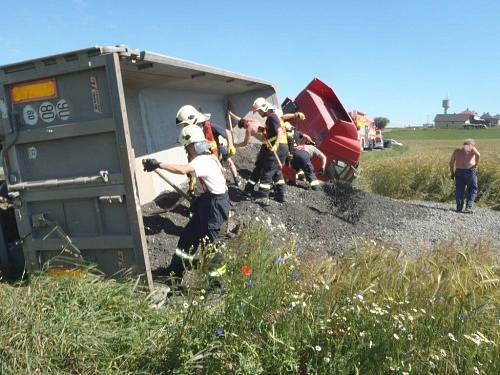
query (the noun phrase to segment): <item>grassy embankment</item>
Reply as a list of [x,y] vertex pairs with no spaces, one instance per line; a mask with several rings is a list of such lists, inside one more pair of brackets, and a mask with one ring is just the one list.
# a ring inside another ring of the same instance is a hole
[[452,151],[461,145],[461,141],[466,138],[476,138],[477,147],[481,153],[481,161],[478,173],[480,189],[478,197],[478,205],[500,209],[500,129],[467,130],[429,129],[410,130],[406,129],[391,129],[383,133],[386,138],[393,138],[404,144],[404,146],[382,151],[365,152],[361,161],[361,166],[363,173],[357,185],[380,194],[401,199],[417,199],[450,202],[454,200],[454,183],[449,177],[449,169],[448,164]]
[[221,280],[226,292],[221,298],[204,291],[209,290],[197,270],[191,280],[198,280],[183,299],[171,298],[162,309],[149,307],[147,293],[132,282],[124,283],[103,280],[90,274],[79,278],[34,277],[30,285],[21,287],[0,284],[0,374],[85,374],[106,373],[129,374],[383,374],[497,374],[500,370],[498,317],[499,305],[499,275],[498,260],[493,249],[473,248],[458,243],[412,260],[372,242],[359,244],[353,252],[335,259],[318,259],[312,254],[302,254],[290,244],[276,242],[269,230],[263,224],[245,228],[243,235],[231,241],[227,248],[228,274]]

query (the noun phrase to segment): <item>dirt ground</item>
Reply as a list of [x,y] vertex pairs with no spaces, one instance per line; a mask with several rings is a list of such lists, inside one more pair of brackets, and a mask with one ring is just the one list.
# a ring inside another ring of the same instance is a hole
[[[255,200],[246,200],[235,186],[229,186],[232,208],[232,216],[229,221],[228,232],[235,233],[245,223],[253,221],[263,223],[271,228],[277,237],[284,239],[295,239],[297,248],[331,255],[351,249],[356,239],[372,240],[393,247],[401,247],[413,254],[438,243],[466,239],[473,242],[490,241],[500,246],[500,212],[486,209],[478,209],[474,215],[456,214],[451,205],[429,202],[404,202],[355,189],[349,185],[331,184],[323,184],[322,191],[313,191],[300,186],[287,186],[286,203],[280,204],[271,199],[270,206],[265,206]],[[177,243],[178,237],[188,220],[188,207],[186,202],[171,211],[164,211],[178,198],[176,193],[167,193],[155,202],[143,206],[143,215],[151,263],[153,269],[165,266],[169,262]],[[248,177],[251,171],[257,150],[257,146],[249,146],[238,151],[235,161],[243,177]]]

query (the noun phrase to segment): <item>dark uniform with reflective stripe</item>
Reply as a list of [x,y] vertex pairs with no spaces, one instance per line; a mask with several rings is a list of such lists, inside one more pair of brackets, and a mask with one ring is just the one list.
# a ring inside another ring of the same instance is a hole
[[282,164],[285,162],[288,151],[285,131],[278,140],[278,131],[281,127],[281,121],[275,113],[271,113],[266,120],[266,137],[269,144],[263,144],[259,152],[252,175],[245,188],[245,192],[249,193],[253,191],[255,185],[260,179],[259,191],[257,197],[268,197],[270,193],[271,185],[274,181],[275,191],[275,197],[277,201],[284,202],[285,185],[281,169],[274,153],[270,148],[278,142],[279,144],[276,152]]
[[[314,167],[311,162],[311,155],[306,151],[294,146],[292,154],[291,167],[299,171],[303,171],[305,175],[306,180],[310,183],[312,189],[315,190],[319,189],[319,182],[314,172]],[[302,138],[302,132],[294,130],[294,139],[296,144],[299,144]]]

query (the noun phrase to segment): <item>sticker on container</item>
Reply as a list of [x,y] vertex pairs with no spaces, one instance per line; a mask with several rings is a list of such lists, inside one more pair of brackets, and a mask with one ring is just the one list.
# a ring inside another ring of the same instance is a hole
[[49,123],[53,122],[56,117],[56,109],[54,105],[50,102],[47,101],[42,103],[39,108],[39,113],[40,117],[44,122]]
[[95,76],[91,76],[90,79],[91,94],[93,109],[95,113],[103,114],[102,105],[101,98],[99,88],[98,90],[97,80]]
[[65,121],[69,119],[71,115],[71,113],[69,105],[65,99],[62,99],[57,102],[56,107],[56,111],[57,115],[61,120]]
[[34,147],[29,147],[27,150],[28,154],[28,158],[33,160],[37,158],[37,149]]
[[38,121],[38,114],[36,110],[34,109],[32,105],[25,105],[23,109],[23,119],[25,124],[32,126],[36,125]]
[[8,112],[6,104],[4,99],[2,98],[0,98],[0,115],[2,119],[7,119],[8,117]]

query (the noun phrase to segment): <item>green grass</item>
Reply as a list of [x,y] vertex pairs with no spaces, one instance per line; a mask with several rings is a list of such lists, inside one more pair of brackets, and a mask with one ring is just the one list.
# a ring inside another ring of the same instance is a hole
[[[221,297],[210,293],[204,277],[199,271],[192,273],[185,298],[171,298],[162,309],[148,306],[148,294],[132,281],[125,283],[106,281],[91,274],[78,278],[52,278],[42,275],[33,278],[29,286],[0,285],[0,373],[5,374],[292,374],[405,374],[497,374],[500,370],[498,343],[500,339],[498,327],[499,287],[498,249],[454,243],[413,258],[371,242],[359,242],[351,253],[334,259],[319,257],[315,254],[303,254],[291,244],[280,242],[265,225],[244,227],[243,234],[231,241],[225,250],[228,272],[221,281],[226,291]],[[250,275],[241,273],[244,265],[251,271]]]
[[402,146],[395,146],[381,150],[378,150],[364,151],[361,157],[361,163],[367,162],[373,160],[377,160],[382,159],[391,158],[402,155],[408,151],[408,146],[404,145]]
[[480,139],[490,139],[494,138],[496,139],[500,138],[500,127],[494,127],[496,128],[482,129],[405,129],[391,128],[384,131],[384,137],[399,140],[397,141],[414,140],[462,140],[467,138]]

